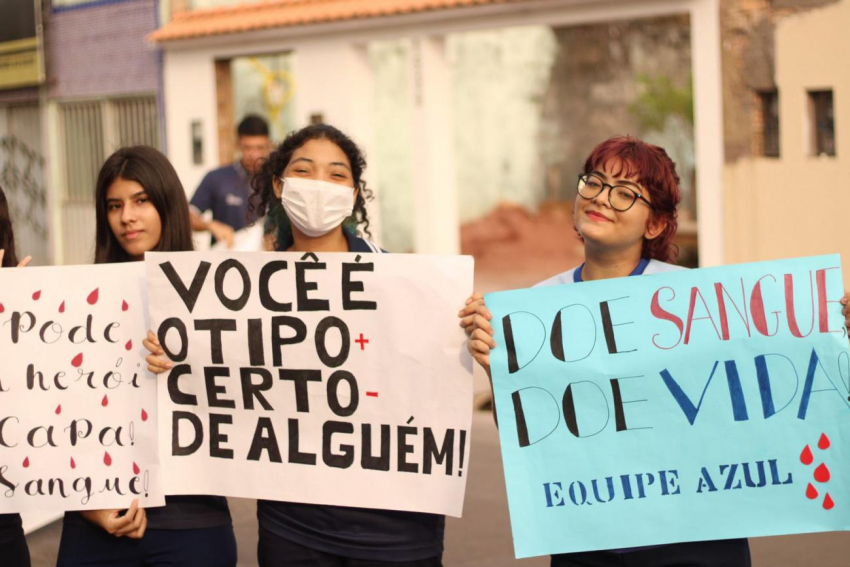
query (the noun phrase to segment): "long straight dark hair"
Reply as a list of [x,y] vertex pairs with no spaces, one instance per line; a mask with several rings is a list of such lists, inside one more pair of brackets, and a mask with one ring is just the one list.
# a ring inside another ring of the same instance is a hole
[[160,241],[153,250],[172,252],[193,250],[188,203],[182,185],[176,172],[166,157],[154,148],[146,146],[134,146],[119,149],[108,158],[101,169],[97,180],[95,196],[96,216],[96,236],[95,263],[131,262],[130,257],[117,240],[108,222],[106,197],[109,188],[118,178],[136,182],[142,186],[159,214],[161,225]]
[[2,187],[0,187],[0,249],[5,251],[2,263],[2,267],[13,267],[17,266],[18,262],[15,249],[15,245],[11,219],[8,204],[4,193]]

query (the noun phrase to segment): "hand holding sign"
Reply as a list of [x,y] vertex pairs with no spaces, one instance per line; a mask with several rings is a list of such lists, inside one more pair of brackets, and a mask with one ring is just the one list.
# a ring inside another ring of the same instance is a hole
[[134,499],[130,508],[125,511],[116,509],[108,510],[90,510],[82,511],[81,515],[90,522],[100,527],[109,534],[119,538],[125,536],[129,539],[141,539],[144,535],[147,525],[146,510],[139,507],[138,499]]
[[489,374],[490,370],[489,355],[491,350],[497,346],[493,337],[494,331],[490,322],[492,317],[484,302],[484,296],[479,293],[475,293],[466,300],[466,306],[457,314],[461,318],[460,325],[464,329],[468,336],[467,348],[473,357]]
[[[470,292],[473,266],[469,258],[328,253],[289,254],[285,253],[179,254],[147,253],[146,260],[155,334],[143,343],[153,353],[146,359],[154,372],[168,368],[162,353],[174,364],[160,384],[162,446],[167,447],[163,465],[168,472],[169,494],[199,493],[459,515],[462,507],[471,411],[471,360],[463,352],[463,333],[454,326],[453,310]],[[418,323],[418,341],[405,341],[412,317]]]
[[153,331],[149,330],[147,336],[143,341],[143,346],[151,353],[145,358],[148,365],[148,370],[155,374],[161,374],[172,368],[173,364],[164,358],[165,352]]
[[[27,256],[18,263],[17,267],[24,267],[28,266],[32,259],[32,256]],[[0,249],[0,266],[2,266],[3,259],[5,255],[5,250]]]
[[847,513],[835,513],[850,504],[850,477],[830,457],[847,453],[850,430],[850,355],[847,342],[847,305],[840,288],[841,276],[837,255],[599,281],[490,294],[486,301],[494,316],[496,340],[505,347],[491,352],[493,382],[517,557],[690,541],[848,529]]

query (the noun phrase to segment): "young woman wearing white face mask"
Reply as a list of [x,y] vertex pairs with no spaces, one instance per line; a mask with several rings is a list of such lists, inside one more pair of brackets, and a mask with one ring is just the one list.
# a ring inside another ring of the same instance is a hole
[[[259,216],[265,215],[274,233],[275,249],[279,251],[308,252],[384,252],[370,242],[357,236],[356,229],[360,225],[368,235],[369,223],[364,202],[370,195],[362,176],[366,164],[362,154],[352,140],[333,127],[319,124],[310,126],[289,135],[279,148],[271,154],[254,181],[254,207]],[[259,536],[258,554],[261,567],[307,566],[358,567],[381,565],[397,567],[424,567],[441,566],[445,517],[429,514],[266,501],[258,501]],[[151,333],[145,343],[153,354],[147,358],[152,372],[163,372],[169,368],[155,337]]]

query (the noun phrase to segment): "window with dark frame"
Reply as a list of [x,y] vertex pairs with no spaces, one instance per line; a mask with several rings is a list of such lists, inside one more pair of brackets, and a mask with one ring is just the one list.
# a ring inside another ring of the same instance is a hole
[[824,90],[820,91],[809,91],[809,108],[811,132],[811,154],[818,156],[824,155],[832,157],[836,156],[835,130],[833,96],[833,90]]
[[769,91],[763,91],[758,93],[760,101],[761,119],[762,132],[761,139],[762,156],[776,158],[780,157],[779,126],[779,98],[778,91],[774,89]]

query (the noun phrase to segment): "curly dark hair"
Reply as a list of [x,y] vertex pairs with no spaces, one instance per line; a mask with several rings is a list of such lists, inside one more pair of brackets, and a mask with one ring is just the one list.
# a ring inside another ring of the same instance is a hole
[[325,139],[337,145],[346,155],[350,163],[355,188],[359,189],[354,205],[352,215],[342,224],[345,228],[359,234],[358,227],[362,227],[362,232],[371,238],[370,225],[365,202],[372,200],[372,191],[366,187],[366,182],[362,177],[366,164],[363,153],[353,140],[335,127],[325,124],[314,124],[288,134],[284,141],[266,159],[252,181],[252,194],[250,202],[249,216],[266,217],[265,234],[275,233],[278,245],[291,241],[292,237],[291,225],[280,201],[276,196],[274,190],[274,178],[282,176],[295,151],[311,140]]

